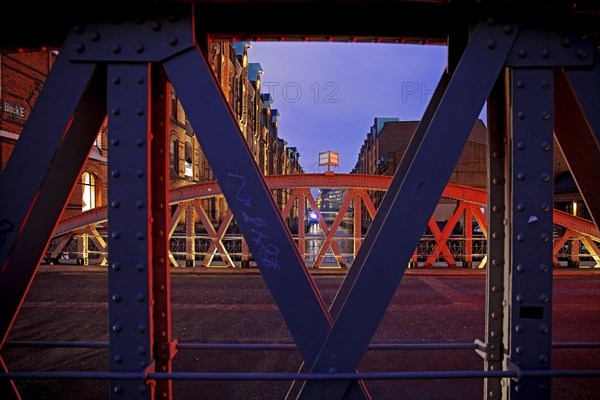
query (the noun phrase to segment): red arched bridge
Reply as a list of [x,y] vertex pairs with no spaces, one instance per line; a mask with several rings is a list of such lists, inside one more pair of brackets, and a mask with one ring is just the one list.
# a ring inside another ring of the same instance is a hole
[[[369,191],[387,191],[392,177],[352,174],[266,175],[265,180],[271,190],[288,190],[290,195],[282,210],[282,217],[288,220],[293,207],[297,207],[297,227],[306,226],[306,206],[315,211],[318,216],[318,233],[312,235],[304,229],[298,229],[294,236],[300,253],[304,255],[308,267],[320,268],[326,259],[335,260],[335,266],[345,266],[354,259],[363,239],[363,210],[373,219],[377,211],[369,195]],[[173,266],[185,265],[186,260],[193,260],[205,267],[218,266],[239,267],[252,258],[245,239],[239,232],[228,232],[235,220],[230,208],[216,227],[200,200],[222,194],[217,182],[178,187],[170,191],[170,204],[174,205],[170,220],[169,233],[171,248],[169,257]],[[465,265],[472,265],[474,256],[478,263],[478,267],[483,268],[487,262],[486,249],[488,226],[483,208],[487,205],[487,194],[485,190],[449,183],[443,191],[442,198],[456,200],[456,206],[442,229],[432,215],[428,223],[429,235],[423,237],[411,260],[414,266],[432,267],[437,261],[443,261],[447,266],[456,267],[458,259]],[[47,253],[47,260],[59,262],[62,253],[81,260],[86,264],[107,264],[108,251],[105,238],[98,227],[105,228],[107,219],[107,207],[100,207],[62,221],[55,230],[55,237]],[[578,260],[583,256],[593,260],[596,267],[600,267],[600,254],[595,241],[600,241],[600,233],[593,222],[554,209],[555,235],[553,249],[554,266],[560,266],[559,259]],[[345,196],[331,224],[326,221],[310,188],[345,188]],[[349,209],[351,211],[350,234],[338,235]],[[465,227],[459,237],[453,233],[461,219]],[[472,224],[475,220],[480,229],[480,235],[473,235]],[[196,232],[196,220],[201,223],[204,232]],[[185,224],[185,233],[176,233],[177,227]],[[306,241],[315,242],[310,252],[306,247]],[[581,252],[580,241],[588,251]],[[217,255],[220,261],[214,263]]]

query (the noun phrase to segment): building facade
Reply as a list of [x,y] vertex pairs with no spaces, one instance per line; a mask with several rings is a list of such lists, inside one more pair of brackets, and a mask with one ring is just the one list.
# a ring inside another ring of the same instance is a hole
[[[259,63],[249,63],[248,50],[252,47],[246,42],[231,43],[225,42],[213,42],[210,46],[209,61],[225,97],[238,121],[240,129],[259,167],[264,174],[289,174],[302,172],[299,161],[300,155],[295,147],[287,147],[287,142],[279,137],[278,126],[279,111],[271,109],[272,97],[267,93],[261,94],[260,77],[263,71]],[[2,173],[56,57],[57,52],[29,52],[0,55],[0,173]],[[176,94],[172,90],[169,106],[170,112],[169,131],[170,171],[170,185],[174,187],[213,181],[214,175]],[[107,198],[107,130],[104,124],[99,132],[86,164],[63,214],[66,217],[106,204]],[[227,203],[222,195],[203,200],[203,206],[215,225],[222,220],[227,210]],[[289,195],[281,190],[274,193],[278,204],[283,207]]]

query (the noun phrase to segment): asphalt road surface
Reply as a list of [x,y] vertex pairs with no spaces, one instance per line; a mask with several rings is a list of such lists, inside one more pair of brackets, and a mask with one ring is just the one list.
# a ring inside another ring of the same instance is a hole
[[[286,343],[292,341],[280,315],[259,275],[172,274],[173,335],[181,342],[212,343]],[[484,298],[485,278],[481,276],[409,275],[404,278],[373,342],[420,343],[470,342],[484,337]],[[102,273],[47,272],[38,274],[9,336],[9,340],[108,341],[106,274]],[[554,317],[553,338],[554,342],[600,342],[600,274],[583,276],[556,276],[554,286]],[[293,350],[248,351],[180,350],[174,361],[175,371],[230,372],[297,372],[301,359],[297,351]],[[360,371],[481,370],[484,362],[473,350],[401,351],[370,350],[360,365]],[[108,370],[108,351],[103,349],[48,349],[6,347],[1,354],[11,371],[42,370]],[[371,381],[367,383],[373,399],[482,400],[483,382],[479,379],[455,379],[451,380],[421,380]],[[290,382],[268,381],[252,382],[179,381],[174,383],[174,399],[228,399],[284,399]],[[107,381],[67,380],[38,381],[18,381],[23,400],[108,399],[109,389]],[[553,379],[552,400],[600,400],[600,379],[581,379]],[[555,350],[552,355],[554,369],[600,369],[600,349]],[[316,281],[327,302],[332,301],[342,276],[315,276]]]

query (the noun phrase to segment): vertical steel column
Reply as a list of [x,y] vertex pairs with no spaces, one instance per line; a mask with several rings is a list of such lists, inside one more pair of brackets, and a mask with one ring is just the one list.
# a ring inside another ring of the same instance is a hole
[[[136,372],[145,371],[152,366],[152,287],[152,268],[154,261],[152,254],[151,226],[153,206],[152,202],[150,168],[150,64],[111,64],[108,71],[109,93],[108,105],[109,111],[108,129],[110,137],[110,155],[108,161],[109,183],[109,258],[110,264],[109,275],[110,371],[115,372]],[[111,380],[111,399],[153,399],[153,387],[144,380]]]
[[[194,208],[192,204],[187,204],[185,211],[185,217],[186,247],[185,245],[186,253],[186,260],[185,267],[195,267],[195,251],[196,253],[195,244],[195,221]],[[207,221],[210,223],[210,220]]]
[[465,209],[464,229],[465,237],[465,251],[464,258],[463,267],[470,268],[472,267],[472,247],[473,249],[472,242],[473,238],[472,237],[472,214],[471,207],[467,206]]
[[[487,111],[488,123],[488,139],[487,156],[488,162],[487,181],[488,190],[487,211],[488,231],[493,233],[488,234],[487,257],[489,261],[486,273],[486,305],[485,346],[482,354],[484,358],[484,368],[488,371],[502,370],[502,360],[504,355],[502,347],[503,337],[503,324],[504,312],[503,305],[505,257],[505,241],[508,237],[504,223],[506,216],[505,194],[506,188],[506,110],[506,80],[505,73],[501,73],[488,99]],[[501,379],[497,378],[485,378],[484,383],[484,398],[488,400],[500,399],[502,394]]]
[[305,246],[306,242],[305,237],[306,203],[306,196],[304,192],[297,197],[298,205],[298,217],[297,221],[298,237],[298,247],[300,255],[303,261],[305,260],[305,255],[306,251]]
[[353,210],[354,214],[353,225],[353,257],[355,258],[358,253],[361,244],[362,238],[362,214],[361,193],[359,192],[354,195],[353,200]]
[[[506,174],[507,186],[510,190],[509,204],[510,238],[506,243],[510,256],[510,265],[505,271],[505,301],[508,307],[505,325],[504,347],[508,352],[508,358],[504,361],[507,368],[542,370],[551,368],[552,287],[552,253],[553,155],[552,151],[553,137],[553,71],[549,69],[512,69],[510,85],[511,91],[511,108],[509,134],[509,143],[511,151],[511,170]],[[551,399],[550,378],[530,378],[517,381],[506,381],[505,398],[518,399]]]
[[[170,86],[162,69],[153,68],[151,77],[152,87],[152,104],[151,123],[152,137],[150,142],[151,170],[150,183],[151,181],[152,239],[152,251],[153,261],[152,265],[153,281],[152,289],[154,302],[153,318],[154,322],[153,331],[155,363],[155,370],[159,372],[172,372],[172,360],[176,353],[175,343],[172,338],[171,321],[171,300],[170,269],[168,260],[169,250],[169,237],[168,233],[170,224],[169,207],[169,140],[168,125],[170,98]],[[172,399],[172,380],[157,380],[155,390],[155,396],[159,399]]]

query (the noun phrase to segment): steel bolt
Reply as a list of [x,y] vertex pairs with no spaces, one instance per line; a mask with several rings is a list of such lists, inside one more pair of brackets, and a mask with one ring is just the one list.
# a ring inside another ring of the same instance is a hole
[[521,181],[524,181],[525,179],[525,174],[523,173],[518,173],[517,175],[517,179]]
[[111,144],[114,146],[118,146],[120,142],[119,139],[115,138],[111,139]]
[[524,300],[524,296],[522,294],[518,294],[516,297],[516,301],[519,303],[522,303]]
[[137,298],[138,301],[140,302],[144,302],[145,300],[145,295],[142,293],[138,293]]
[[178,40],[177,36],[170,36],[168,39],[168,41],[169,45],[174,46],[176,46],[178,44]]
[[508,24],[503,26],[503,32],[507,35],[511,35],[514,31],[513,26]]
[[525,83],[523,81],[519,80],[516,83],[517,88],[521,89],[525,87]]
[[146,385],[140,385],[138,389],[139,393],[143,394],[147,393],[148,389]]
[[492,234],[492,238],[497,239],[501,238],[500,237],[499,233],[497,232],[493,232]]
[[541,177],[544,182],[548,182],[550,178],[549,174],[545,173],[544,172],[541,176]]
[[116,324],[112,326],[112,327],[113,332],[117,332],[115,333],[121,332],[121,326],[118,324]]
[[495,258],[493,259],[492,260],[492,265],[497,266],[500,264],[500,260],[496,258]]
[[114,271],[120,271],[121,269],[121,264],[119,263],[113,263],[111,267]]
[[92,41],[93,42],[98,42],[100,40],[101,36],[99,32],[95,31],[90,34],[90,38]]
[[139,43],[135,46],[135,51],[140,54],[144,52],[145,48],[143,44]]
[[121,297],[120,294],[115,294],[112,296],[112,300],[117,303],[121,301]]
[[587,56],[587,52],[583,49],[578,49],[576,55],[577,53],[577,58],[581,59],[585,59]]
[[549,388],[544,384],[540,384],[538,387],[539,390],[541,391],[545,391]]
[[544,50],[543,48],[540,54],[541,54],[542,58],[547,59],[550,57],[551,53],[549,49],[545,48]]
[[545,142],[542,142],[541,146],[544,151],[549,151],[550,149],[550,145],[549,143],[544,141]]
[[120,363],[119,364],[123,362],[123,357],[120,355],[115,355],[113,359],[116,363]]
[[496,26],[497,22],[495,18],[491,17],[487,18],[486,22],[488,25],[488,26],[492,27]]
[[547,363],[548,361],[548,359],[546,355],[544,354],[540,354],[538,357],[539,362],[542,363]]
[[550,118],[550,113],[547,111],[545,110],[541,112],[541,116],[543,120],[549,120]]
[[115,177],[115,178],[120,176],[120,171],[117,169],[111,171],[111,176]]
[[140,178],[144,176],[144,171],[140,169],[141,170],[137,170],[136,172],[136,176]]
[[136,237],[139,240],[143,240],[145,237],[144,233],[140,232],[137,232]]
[[143,333],[146,331],[146,328],[144,324],[139,324],[137,328],[138,332]]
[[543,263],[539,266],[540,271],[545,273],[548,272],[549,269],[547,265]]
[[523,204],[522,203],[518,203],[517,206],[517,210],[521,212],[525,210],[525,208]]
[[524,150],[526,147],[524,142],[518,142],[517,144],[517,148],[520,150]]
[[140,116],[144,115],[144,109],[142,108],[138,108],[136,109],[136,113],[139,117]]
[[146,348],[143,346],[139,346],[137,350],[139,354],[146,354]]
[[85,51],[85,47],[83,43],[79,42],[75,44],[75,49],[77,53],[83,53]]
[[144,207],[144,203],[141,201],[137,201],[136,203],[136,207],[139,209],[143,209]]
[[141,272],[142,270],[143,272],[145,268],[144,265],[145,264],[139,263],[136,265],[136,269]]
[[119,208],[120,206],[120,202],[116,200],[115,200],[111,202],[111,206],[114,208]]
[[498,314],[496,312],[492,312],[491,315],[492,319],[498,319]]
[[141,139],[137,139],[136,144],[139,147],[143,147],[145,143],[145,140],[140,138]]
[[524,49],[519,49],[517,53],[518,57],[522,59],[527,57],[527,51]]
[[548,89],[549,85],[547,81],[542,81],[541,86],[541,88],[545,90]]
[[522,346],[518,346],[515,348],[515,352],[518,354],[522,354],[524,351],[524,350]]
[[[547,295],[543,294],[542,293],[539,297],[540,301],[545,304],[546,303],[550,300],[549,299]],[[546,272],[546,271],[542,271],[545,272]],[[543,263],[542,265],[544,265]],[[547,266],[546,269],[547,270]]]
[[548,204],[547,203],[543,203],[541,204],[541,208],[544,212],[548,212],[550,208]]
[[521,273],[525,271],[525,266],[522,264],[518,264],[516,268],[517,272],[520,272]]
[[497,293],[499,291],[498,287],[494,285],[494,286],[491,287],[491,291],[494,293]]
[[539,326],[539,328],[540,332],[545,334],[545,333],[549,332],[547,331],[549,330],[547,325],[543,324]]
[[160,31],[161,29],[161,23],[158,21],[153,21],[151,25],[151,29],[156,32]]
[[81,35],[84,31],[84,27],[82,25],[78,25],[74,27],[73,30],[77,35]]
[[515,386],[515,391],[517,392],[521,392],[523,389],[522,385],[519,384]]
[[570,38],[566,37],[561,40],[561,45],[566,48],[570,48],[572,46],[572,42]]
[[113,239],[119,239],[121,237],[120,232],[116,231],[111,234],[113,235],[111,235]]
[[521,111],[522,112],[518,112],[517,117],[522,120],[523,119],[524,119],[526,115],[525,113]]
[[490,39],[486,41],[486,47],[489,49],[494,49],[496,46],[496,42],[494,40]]
[[498,185],[500,182],[501,181],[497,178],[493,178],[492,181],[492,182],[494,185]]
[[115,386],[113,390],[116,394],[120,394],[123,393],[123,387],[120,385],[116,385],[118,386]]
[[548,242],[549,240],[549,235],[547,233],[543,233],[540,235],[540,239],[544,242]]
[[525,235],[522,233],[518,233],[517,236],[517,240],[521,242],[523,242],[525,239]]
[[500,207],[499,207],[496,205],[495,204],[492,208],[493,213],[494,212],[498,212],[500,211]]
[[118,44],[114,44],[112,48],[112,52],[115,54],[119,54],[121,51],[121,46]]
[[111,111],[112,114],[115,115],[115,116],[120,114],[120,109],[118,108],[113,108]]

